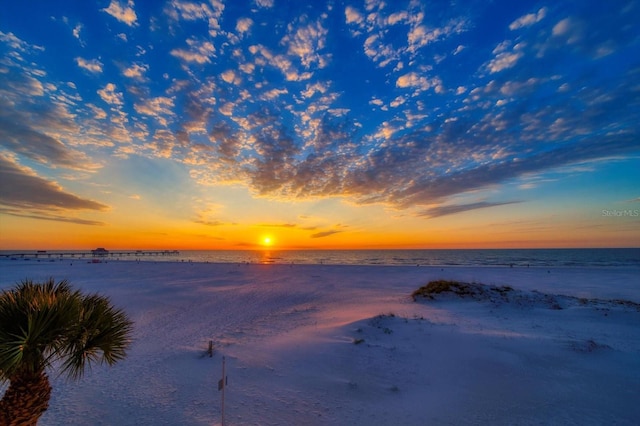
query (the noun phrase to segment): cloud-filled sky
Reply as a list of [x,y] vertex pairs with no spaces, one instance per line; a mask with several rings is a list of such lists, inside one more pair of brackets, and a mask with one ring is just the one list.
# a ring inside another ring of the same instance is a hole
[[132,1],[134,0],[6,2],[0,15],[0,248],[182,248],[229,249],[256,248],[268,235],[279,248],[371,248],[639,246],[640,239],[640,4],[637,0],[603,1],[389,1],[369,0],[310,2],[287,0]]

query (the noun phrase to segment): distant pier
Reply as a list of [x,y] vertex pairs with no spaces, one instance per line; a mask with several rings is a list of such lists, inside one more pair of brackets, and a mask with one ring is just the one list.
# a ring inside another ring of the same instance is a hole
[[35,258],[57,258],[61,259],[66,258],[112,258],[127,257],[158,256],[176,256],[181,253],[177,250],[120,250],[116,251],[102,250],[95,250],[67,252],[56,251],[50,252],[42,250],[36,251],[24,251],[9,253],[0,253],[0,258],[20,259]]

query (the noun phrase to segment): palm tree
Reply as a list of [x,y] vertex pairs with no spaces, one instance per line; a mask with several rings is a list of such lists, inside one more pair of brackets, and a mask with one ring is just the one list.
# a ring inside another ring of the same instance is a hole
[[133,325],[124,312],[113,307],[107,297],[94,294],[86,295],[72,288],[66,280],[56,283],[53,278],[43,283],[35,283],[30,280],[23,281],[12,289],[3,291],[0,297],[0,381],[10,383],[0,403],[0,426],[35,425],[40,417],[48,408],[51,390],[46,370],[57,367],[61,373],[73,379],[81,378],[85,369],[95,363],[104,363],[111,365],[125,357]]

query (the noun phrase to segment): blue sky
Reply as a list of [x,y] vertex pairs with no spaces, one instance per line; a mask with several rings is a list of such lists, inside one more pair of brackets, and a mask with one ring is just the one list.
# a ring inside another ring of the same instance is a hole
[[636,1],[485,2],[479,1],[350,1],[302,2],[277,0],[185,2],[112,1],[7,2],[0,17],[0,150],[2,247],[45,246],[57,235],[58,245],[76,247],[130,236],[130,245],[223,248],[249,248],[267,233],[289,248],[343,247],[522,246],[638,245],[639,234],[640,124],[640,4]]

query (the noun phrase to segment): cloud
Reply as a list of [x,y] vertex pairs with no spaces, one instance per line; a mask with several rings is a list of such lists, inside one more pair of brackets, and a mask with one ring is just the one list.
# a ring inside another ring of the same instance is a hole
[[[638,115],[631,85],[634,79],[626,78],[615,88],[582,88],[579,94],[554,95],[553,107],[530,105],[531,93],[540,93],[542,84],[553,88],[563,82],[550,79],[507,80],[499,75],[484,87],[459,91],[467,96],[460,101],[465,108],[440,119],[425,114],[427,124],[411,129],[399,120],[378,126],[375,133],[357,136],[360,128],[348,119],[341,120],[328,114],[314,126],[302,145],[293,136],[302,129],[292,130],[283,125],[282,113],[270,102],[272,110],[261,117],[247,117],[248,122],[257,123],[248,145],[242,145],[244,134],[229,125],[216,140],[211,167],[216,167],[217,179],[245,182],[258,194],[288,199],[316,197],[347,197],[361,204],[384,203],[401,209],[445,202],[456,195],[477,191],[534,173],[539,173],[594,159],[636,152],[637,127],[628,126]],[[400,80],[400,86],[419,86],[420,74]],[[508,95],[513,98],[499,109],[493,109],[496,102]],[[481,208],[483,203],[462,208]],[[311,124],[307,110],[304,120]],[[432,210],[432,215],[446,211]],[[564,120],[558,121],[558,111]]]
[[103,72],[103,64],[99,61],[95,59],[89,60],[84,59],[80,57],[76,57],[75,59],[78,66],[92,73],[98,74]]
[[457,55],[463,51],[466,47],[463,45],[458,45],[454,51],[452,53],[453,55]]
[[236,25],[236,31],[241,34],[243,34],[249,32],[253,24],[253,20],[249,18],[241,18],[237,20]]
[[[97,166],[91,163],[84,153],[78,151],[68,147],[59,140],[46,134],[39,130],[31,127],[33,123],[29,117],[22,114],[12,113],[6,110],[4,114],[0,112],[0,144],[11,151],[18,154],[23,155],[42,164],[49,164],[54,167],[59,166],[80,170],[94,170]],[[52,117],[47,117],[44,111],[42,117],[45,123]]]
[[123,75],[129,78],[141,81],[144,80],[144,74],[149,70],[149,66],[145,64],[132,64],[131,66],[123,70]]
[[111,105],[123,105],[124,101],[123,100],[123,96],[122,92],[116,92],[116,85],[112,83],[107,83],[103,89],[99,89],[97,92],[103,101]]
[[259,59],[257,60],[266,60],[268,64],[281,71],[281,72],[287,81],[304,81],[308,80],[312,77],[313,73],[307,72],[300,73],[294,66],[290,58],[285,55],[279,55],[273,54],[267,47],[260,45],[253,45],[249,47],[249,51]]
[[[406,9],[397,9],[397,3],[369,2],[364,5],[367,12],[366,16],[357,9],[351,6],[345,7],[345,21],[353,37],[363,38],[363,49],[366,55],[379,67],[385,67],[395,62],[397,67],[404,67],[403,58],[411,63],[420,50],[436,42],[440,42],[467,31],[469,27],[468,20],[465,16],[455,16],[451,17],[439,16],[437,20],[430,21],[431,14],[426,13],[423,5],[419,2],[411,2]],[[400,43],[402,33],[406,34],[406,43]],[[441,55],[439,62],[446,57]]]
[[255,0],[256,5],[262,8],[269,8],[273,7],[274,3],[274,0]]
[[212,11],[206,3],[197,3],[182,1],[173,1],[170,3],[177,13],[174,17],[176,19],[180,18],[188,21],[199,20],[203,20],[207,18],[212,15]]
[[360,24],[364,22],[364,18],[362,14],[356,9],[350,6],[346,6],[345,11],[345,15],[346,23],[349,24]]
[[326,47],[326,37],[329,31],[322,26],[321,22],[317,21],[297,28],[289,33],[282,39],[281,43],[287,46],[288,55],[299,58],[303,66],[308,69],[313,66],[318,69],[325,68],[328,62],[328,58],[318,53]]
[[569,18],[565,18],[557,23],[553,28],[552,33],[555,36],[561,36],[566,34],[570,32],[571,26],[571,19]]
[[32,170],[24,166],[19,165],[12,157],[0,154],[0,180],[2,184],[0,188],[0,204],[11,209],[24,209],[30,211],[52,211],[87,210],[103,211],[108,210],[108,206],[98,202],[80,197],[66,191],[58,184],[40,177]]
[[426,91],[433,87],[437,93],[444,91],[441,80],[437,77],[429,79],[426,77],[415,72],[411,72],[401,76],[397,78],[396,83],[396,87],[401,88],[416,88],[417,93]]
[[221,221],[213,220],[197,219],[193,221],[195,223],[207,226],[214,227],[223,226],[228,224],[226,223]]
[[84,26],[80,23],[79,23],[73,28],[72,32],[73,36],[77,39],[82,47],[85,47],[86,43],[82,40],[81,35],[81,31],[83,30]]
[[159,96],[161,97],[150,98],[134,104],[134,110],[140,114],[154,117],[157,120],[165,127],[167,123],[165,116],[173,116],[174,114],[172,109],[174,106],[174,100],[171,98]]
[[446,39],[455,34],[459,34],[466,31],[467,24],[465,19],[452,19],[443,26],[430,29],[423,25],[414,25],[407,35],[408,43],[408,51],[414,53],[419,49],[433,42]]
[[4,208],[0,207],[0,214],[3,214],[30,219],[53,221],[83,225],[98,226],[106,226],[104,222],[57,215],[46,212],[42,212],[38,214],[34,213],[28,213],[22,210]]
[[110,15],[119,21],[129,26],[133,26],[137,25],[137,16],[134,9],[134,2],[130,0],[125,4],[120,2],[116,0],[111,0],[111,1],[108,7],[102,10]]
[[207,22],[210,36],[215,37],[219,34],[220,28],[220,20],[226,5],[219,0],[209,0],[208,4],[205,2],[193,2],[173,0],[167,4],[163,11],[171,20],[176,21],[182,20],[189,21],[203,20]]
[[[77,170],[91,171],[99,167],[82,150],[82,145],[90,143],[81,137],[82,129],[75,121],[78,116],[78,108],[82,99],[78,93],[76,85],[72,82],[58,83],[47,78],[46,73],[34,67],[37,60],[28,56],[17,62],[3,62],[0,73],[0,144],[10,152],[54,168],[61,167]],[[39,54],[39,50],[13,37],[6,37],[5,42],[12,45],[26,55]],[[15,50],[6,58],[16,58]]]
[[216,50],[215,49],[214,44],[207,40],[199,40],[191,38],[186,40],[190,48],[188,49],[175,49],[171,50],[170,54],[186,62],[200,64],[200,65],[211,62],[210,58],[214,56]]
[[240,85],[241,81],[240,76],[233,70],[227,70],[220,74],[223,81],[224,81],[229,84]]
[[434,218],[470,211],[474,210],[519,203],[519,201],[501,202],[486,202],[479,202],[463,204],[446,205],[430,208],[418,213],[419,216],[424,216],[430,218]]
[[344,232],[345,231],[339,230],[328,230],[330,231],[326,231],[315,233],[311,235],[310,234],[310,238],[322,238],[330,236],[336,234]]
[[401,12],[397,12],[393,13],[386,18],[386,21],[388,25],[393,25],[404,22],[409,21],[410,21],[410,16],[408,12],[406,11],[399,11]]
[[293,228],[297,228],[298,226],[299,225],[289,223],[281,224],[274,224],[268,223],[265,223],[257,225],[261,227],[276,228],[286,228],[288,229]]
[[537,23],[544,19],[547,14],[548,10],[545,6],[544,8],[539,9],[537,13],[532,13],[524,15],[514,21],[509,25],[509,29],[513,31],[514,30],[519,29],[524,27],[528,27]]
[[0,31],[0,42],[1,42],[7,45],[7,47],[14,51],[25,53],[36,51],[44,51],[44,47],[36,45],[33,45],[20,39],[11,32],[7,33]]
[[102,109],[92,104],[87,104],[87,106],[91,111],[93,115],[93,118],[100,120],[107,118],[107,116],[106,112]]
[[486,67],[490,73],[496,73],[515,66],[520,59],[524,56],[524,52],[522,50],[523,45],[517,44],[511,51],[507,51],[507,43],[503,43],[494,49],[496,56],[487,63]]
[[305,98],[312,98],[316,93],[321,94],[326,93],[328,89],[328,85],[320,82],[310,83],[306,84],[306,88],[300,94]]
[[264,93],[261,97],[261,99],[266,100],[272,100],[279,97],[280,96],[288,94],[288,90],[286,89],[287,88],[283,89],[274,88]]
[[[377,176],[384,177],[383,181],[395,181],[393,188],[377,184],[372,170],[359,171],[358,174],[372,178],[364,180],[356,176],[351,177],[350,187],[358,189],[362,194],[360,201],[365,203],[376,202],[389,202],[400,207],[406,207],[437,202],[452,196],[488,187],[529,173],[538,172],[576,163],[626,152],[633,151],[630,141],[634,137],[609,137],[601,140],[597,138],[574,145],[560,147],[535,154],[523,159],[514,158],[510,160],[504,159],[461,169],[458,171],[432,175],[427,170],[421,174],[414,174],[406,179],[400,174],[402,170],[410,170],[414,165],[410,155],[400,153],[393,155],[387,150],[386,165],[380,164],[375,168]],[[370,188],[369,194],[364,192],[363,185]],[[463,155],[460,151],[457,155]]]

